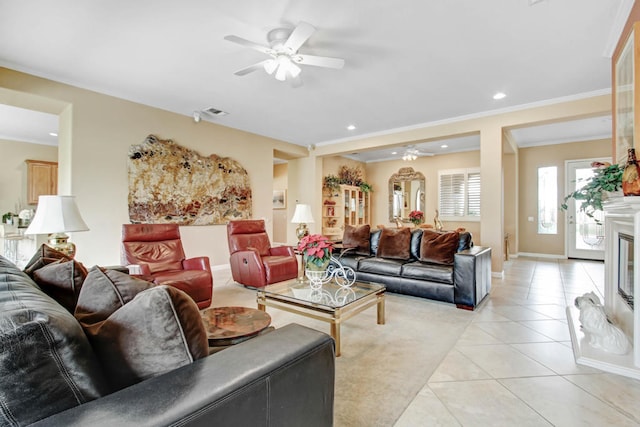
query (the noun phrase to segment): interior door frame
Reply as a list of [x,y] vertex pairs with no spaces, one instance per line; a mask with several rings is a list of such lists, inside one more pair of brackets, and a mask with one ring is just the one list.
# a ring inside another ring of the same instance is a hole
[[[569,176],[569,168],[571,163],[591,163],[595,161],[604,162],[612,162],[611,157],[598,157],[600,158],[577,159],[565,160],[565,174],[564,181],[565,194],[568,194],[572,192],[574,188],[573,183]],[[564,232],[565,236],[565,257],[569,259],[569,248],[571,240],[570,225],[570,218],[574,211],[571,209],[575,204],[575,200],[571,199],[568,204],[570,208],[566,210],[565,219],[565,228]],[[577,259],[588,259],[604,261],[604,249],[602,258],[598,256],[594,257],[588,256],[588,253],[584,252],[587,256],[573,257]]]

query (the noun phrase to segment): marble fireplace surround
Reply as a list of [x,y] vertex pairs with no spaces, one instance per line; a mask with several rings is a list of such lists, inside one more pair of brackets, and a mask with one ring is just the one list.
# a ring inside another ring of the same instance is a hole
[[580,326],[579,317],[579,310],[573,305],[567,307],[567,315],[575,359],[577,363],[632,378],[640,379],[640,304],[637,310],[633,310],[618,293],[619,233],[634,237],[633,269],[633,285],[635,298],[640,300],[640,197],[616,197],[605,203],[605,287],[604,304],[606,312],[610,320],[624,331],[633,347],[626,355],[616,355],[592,347]]

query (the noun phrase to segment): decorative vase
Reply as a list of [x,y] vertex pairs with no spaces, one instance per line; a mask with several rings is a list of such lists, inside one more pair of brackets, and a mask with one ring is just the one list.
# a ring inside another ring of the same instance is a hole
[[640,166],[637,161],[634,148],[628,148],[628,155],[627,164],[623,172],[622,179],[622,189],[624,196],[640,196]]
[[435,211],[434,224],[434,228],[439,231],[442,231],[443,229],[444,228],[442,223],[439,218],[439,211],[437,210]]

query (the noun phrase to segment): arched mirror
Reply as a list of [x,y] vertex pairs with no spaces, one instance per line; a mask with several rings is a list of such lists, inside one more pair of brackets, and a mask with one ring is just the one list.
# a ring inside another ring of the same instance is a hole
[[393,174],[389,180],[389,222],[395,222],[397,218],[404,222],[409,222],[409,213],[414,210],[424,211],[425,207],[425,178],[422,173],[414,171],[412,167],[402,167],[398,172]]

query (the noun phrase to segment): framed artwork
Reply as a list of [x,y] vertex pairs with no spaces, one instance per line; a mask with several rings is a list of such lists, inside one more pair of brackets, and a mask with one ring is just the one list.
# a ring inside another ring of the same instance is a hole
[[636,43],[635,39],[638,29],[634,25],[623,47],[618,55],[614,60],[614,88],[613,92],[614,100],[614,123],[615,161],[620,164],[625,164],[627,159],[627,150],[630,148],[635,148],[635,113],[634,102],[636,94],[635,87],[635,69],[634,46]]
[[273,209],[285,209],[286,207],[286,190],[274,190],[273,193],[273,200],[272,198]]

